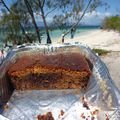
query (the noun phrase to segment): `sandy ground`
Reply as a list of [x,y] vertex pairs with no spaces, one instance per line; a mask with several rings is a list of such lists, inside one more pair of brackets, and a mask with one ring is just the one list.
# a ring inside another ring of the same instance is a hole
[[112,52],[106,55],[101,57],[101,58],[106,64],[109,70],[110,74],[116,85],[120,90],[120,34],[116,32],[112,31],[98,30],[94,30],[96,31],[92,31],[86,35],[82,35],[78,37],[76,37],[73,39],[66,39],[65,42],[80,42],[86,44],[91,48],[98,48],[112,51]]
[[120,51],[120,34],[116,32],[112,31],[98,30],[94,30],[96,31],[91,31],[91,32],[85,35],[81,35],[77,37],[74,37],[74,39],[65,39],[65,42],[71,42],[75,41],[76,42],[80,42],[86,44],[91,48],[100,48],[113,51]]

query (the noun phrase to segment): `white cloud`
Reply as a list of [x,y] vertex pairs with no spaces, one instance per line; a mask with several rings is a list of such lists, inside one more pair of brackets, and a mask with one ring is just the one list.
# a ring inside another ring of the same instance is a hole
[[[102,12],[93,11],[92,13],[89,12],[85,14],[85,15],[82,21],[80,22],[87,25],[100,25],[104,19],[104,18],[113,15],[111,13],[107,12],[102,13]],[[34,14],[35,18],[38,24],[42,25],[42,21],[43,22],[40,15],[35,13]],[[51,22],[52,20],[53,15],[52,14],[49,18],[48,16],[47,22]],[[0,11],[0,20],[2,18],[2,14]],[[79,14],[82,15],[82,12]],[[30,20],[31,22],[31,19]]]
[[101,24],[105,17],[111,16],[112,15],[108,12],[103,13],[94,11],[91,13],[86,13],[82,21],[82,23],[90,25],[97,25]]
[[[113,15],[111,13],[107,12],[101,13],[103,12],[94,11],[93,12],[89,13],[91,12],[87,12],[81,22],[82,24],[91,25],[100,25],[104,19],[104,18]],[[34,13],[35,18],[38,24],[42,22],[42,20],[39,14]],[[53,15],[51,15],[51,16],[47,18],[47,22],[52,22],[52,19]],[[82,11],[79,15],[81,16],[82,15]],[[72,20],[71,22],[73,22]]]

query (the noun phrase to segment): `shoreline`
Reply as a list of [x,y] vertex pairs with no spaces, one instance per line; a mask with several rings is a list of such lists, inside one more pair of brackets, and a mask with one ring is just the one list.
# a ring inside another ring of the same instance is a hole
[[[116,32],[111,30],[112,31],[102,30],[98,29],[100,30],[94,30],[89,32],[89,33],[78,36],[76,36],[72,39],[68,39],[68,38],[65,39],[65,43],[66,43],[70,42],[68,43],[75,42],[80,42],[84,44],[87,44],[91,49],[95,48],[99,49],[103,49],[111,51],[120,51],[120,33]],[[58,42],[52,42],[55,43],[61,43],[61,40],[58,40]]]
[[[92,49],[101,49],[109,51],[115,51],[119,52],[120,50],[120,33],[110,30],[112,31],[110,31],[98,29],[94,30],[87,31],[87,33],[79,34],[76,33],[76,34],[73,39],[67,38],[69,37],[65,38],[64,43],[70,43],[79,42],[83,44],[85,44],[91,48]],[[60,37],[58,38],[56,39],[58,40],[54,39],[53,38],[52,44],[61,44],[62,42],[62,37]],[[44,44],[46,43],[41,43]]]

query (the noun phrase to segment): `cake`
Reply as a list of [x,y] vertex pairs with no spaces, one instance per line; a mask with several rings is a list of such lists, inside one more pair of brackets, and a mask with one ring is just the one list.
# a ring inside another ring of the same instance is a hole
[[37,90],[41,89],[45,90],[50,89],[83,89],[85,90],[89,81],[91,74],[92,65],[89,60],[84,57],[86,56],[84,56],[79,53],[68,53],[50,54],[52,55],[47,54],[43,54],[39,53],[40,54],[29,55],[25,55],[17,58],[16,62],[10,67],[7,73],[7,75],[9,78],[14,88],[14,89],[21,90]]

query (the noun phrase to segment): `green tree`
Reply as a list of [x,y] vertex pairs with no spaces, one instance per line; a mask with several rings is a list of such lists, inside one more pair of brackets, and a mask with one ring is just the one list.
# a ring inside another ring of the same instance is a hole
[[24,2],[29,13],[32,19],[32,21],[34,25],[36,32],[39,42],[40,44],[41,42],[41,40],[38,27],[35,19],[33,10],[32,9],[31,5],[28,0],[24,0]]
[[[60,27],[64,27],[69,25],[69,30],[64,33],[63,38],[64,40],[64,38],[72,29],[77,27],[87,11],[91,12],[97,8],[98,6],[102,6],[106,4],[106,6],[108,5],[101,0],[37,0],[33,2],[33,5],[35,12],[39,13],[43,21],[45,28],[47,36],[47,43],[51,43],[51,38],[49,33],[49,29],[47,21],[46,22],[48,16],[52,15],[53,19],[53,23],[52,25],[58,26],[60,29]],[[72,21],[75,21],[70,25],[68,24]],[[82,12],[82,16],[81,14]]]
[[[29,17],[29,21],[33,20],[32,21],[33,25],[35,29],[36,35],[38,39],[39,43],[41,43],[41,35],[39,31],[41,30],[39,29],[37,24],[36,21],[34,14],[33,7],[31,5],[31,1],[29,0],[16,0],[16,6],[20,13],[26,13]],[[32,33],[31,32],[31,34],[32,34]]]
[[2,28],[3,26],[6,32],[6,36],[5,40],[6,44],[8,41],[14,43],[12,44],[17,44],[17,40],[20,36],[20,29],[19,20],[19,16],[18,15],[14,15],[6,12],[5,11],[0,22],[0,25],[2,25]]
[[49,22],[48,24],[47,19],[51,13],[52,16],[52,13],[56,12],[57,15],[57,12],[55,10],[59,11],[57,10],[61,11],[61,0],[36,0],[33,2],[34,1],[30,1],[30,2],[32,5],[35,13],[39,15],[40,15],[40,20],[42,18],[44,25],[47,37],[47,43],[50,44],[52,43],[50,35],[50,31],[49,33],[50,29],[50,26],[48,26]]
[[[20,16],[18,15],[14,15],[10,13],[4,12],[4,13],[1,20],[0,21],[0,25],[4,28],[6,33],[4,34],[6,34],[5,37],[6,35],[5,41],[6,43],[9,42],[13,43],[13,45],[17,44],[21,42],[21,43],[26,42],[21,40],[23,40],[22,36],[23,38],[23,34],[21,34],[21,30],[19,22],[20,22]],[[13,7],[10,9],[14,11],[13,9],[15,8]]]
[[[6,44],[9,40],[9,42],[15,44],[19,44],[28,43],[26,42],[33,43],[31,42],[36,41],[37,36],[33,33],[30,33],[30,34],[26,31],[25,30],[26,27],[25,26],[30,23],[29,22],[30,17],[24,10],[23,8],[23,10],[19,10],[17,7],[17,3],[16,2],[12,4],[10,8],[7,9],[7,12],[4,8],[2,11],[2,19],[0,21],[0,25],[4,28],[6,33],[5,34],[5,42]],[[16,13],[18,14],[15,14]]]
[[38,0],[38,4],[40,8],[41,13],[41,17],[42,17],[45,28],[47,37],[47,42],[48,44],[52,43],[51,40],[48,27],[46,20],[46,18],[45,14],[44,9],[43,9],[45,4],[45,0],[41,1],[42,0]]
[[103,26],[102,24],[103,29],[112,30],[119,31],[120,33],[120,16],[118,15],[119,16],[114,16],[106,17],[104,21],[103,22]]
[[75,30],[77,26],[78,26],[85,15],[86,12],[90,12],[90,13],[96,9],[97,7],[102,6],[100,7],[105,6],[107,10],[108,5],[107,3],[101,0],[78,0],[72,1],[74,0],[68,0],[68,2],[66,1],[68,3],[64,3],[64,2],[60,5],[65,5],[63,12],[65,12],[65,14],[61,20],[64,24],[65,21],[63,21],[67,19],[69,22],[69,20],[74,21],[70,26],[68,31],[67,29],[67,31],[63,33],[62,38],[62,42],[64,42],[64,39],[66,35],[70,33],[73,29]]
[[[12,9],[11,11],[5,2],[4,0],[0,0],[0,4],[5,8],[6,8],[6,10],[10,13],[8,14],[12,14],[12,16],[15,15],[16,16],[18,11],[15,12],[15,10],[13,13]],[[23,34],[25,36],[26,40],[26,41],[30,41],[30,39],[28,35],[26,33],[25,29],[19,20],[19,23],[17,24],[19,24]],[[7,47],[7,40],[5,43]],[[13,7],[15,5],[14,3]],[[20,18],[21,18],[21,17],[20,16]]]

